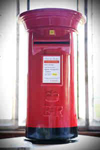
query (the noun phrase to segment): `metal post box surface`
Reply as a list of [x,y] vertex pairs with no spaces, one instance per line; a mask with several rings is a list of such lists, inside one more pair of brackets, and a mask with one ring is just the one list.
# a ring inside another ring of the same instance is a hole
[[58,140],[62,141],[71,139],[72,138],[77,137],[78,133],[77,132],[77,118],[75,108],[74,82],[74,59],[73,36],[73,32],[76,32],[78,23],[80,22],[84,24],[85,23],[85,19],[82,14],[76,11],[72,10],[64,9],[51,8],[47,9],[40,9],[27,11],[19,15],[19,17],[22,21],[24,23],[25,27],[29,34],[28,69],[28,88],[27,111],[26,133],[26,137],[35,141],[42,142],[55,142]]

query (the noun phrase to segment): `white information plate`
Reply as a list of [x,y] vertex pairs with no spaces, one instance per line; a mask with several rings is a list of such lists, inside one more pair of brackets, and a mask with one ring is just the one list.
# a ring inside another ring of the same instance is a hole
[[60,56],[43,56],[43,83],[60,83]]

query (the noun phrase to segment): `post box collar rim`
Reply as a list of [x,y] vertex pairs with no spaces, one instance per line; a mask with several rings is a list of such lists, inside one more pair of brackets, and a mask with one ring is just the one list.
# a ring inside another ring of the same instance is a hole
[[[62,26],[63,27],[72,28],[76,30],[77,30],[77,25],[78,23],[85,24],[86,20],[86,17],[79,12],[74,10],[59,8],[43,8],[41,9],[37,9],[26,11],[20,14],[18,17],[19,23],[20,21],[22,22],[29,25],[30,26],[28,22],[35,22],[38,24],[33,25],[33,29],[34,27],[45,27],[47,24],[48,28],[50,26],[54,26],[58,27]],[[53,20],[56,18],[59,18],[59,21],[57,21],[57,24],[56,21]],[[31,28],[27,26],[27,29],[32,29],[32,28]],[[46,19],[45,24],[43,19]],[[63,22],[65,22],[66,21],[68,23],[64,24]],[[41,19],[41,22],[43,23],[40,23],[39,19]],[[46,23],[49,22],[48,24]],[[47,19],[48,17],[48,21]],[[62,22],[62,25],[61,23]]]

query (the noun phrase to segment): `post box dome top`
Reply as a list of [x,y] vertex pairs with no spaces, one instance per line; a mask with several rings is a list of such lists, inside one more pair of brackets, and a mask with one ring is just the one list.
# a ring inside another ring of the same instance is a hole
[[35,28],[46,27],[63,27],[68,28],[68,29],[73,31],[77,31],[77,27],[78,23],[84,24],[86,21],[85,17],[79,12],[72,10],[68,9],[54,8],[46,8],[42,9],[37,9],[24,12],[19,15],[19,20],[21,20],[24,24],[26,29],[29,30],[34,30]]

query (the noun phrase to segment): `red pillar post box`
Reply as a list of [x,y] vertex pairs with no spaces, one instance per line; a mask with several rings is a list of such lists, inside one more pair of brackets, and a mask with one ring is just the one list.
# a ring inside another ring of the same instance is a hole
[[[27,11],[21,14],[20,13],[20,18],[24,24],[26,29],[29,34],[29,39],[28,72],[28,88],[27,111],[26,133],[26,137],[39,142],[43,141],[46,142],[55,142],[58,140],[67,140],[72,138],[77,137],[78,133],[77,132],[77,118],[75,110],[75,106],[74,83],[74,57],[73,36],[73,32],[77,31],[77,26],[79,22],[85,23],[85,19],[82,14],[76,11],[65,9],[57,9],[52,8],[48,9],[39,9],[35,10]],[[23,43],[24,45],[24,38]]]

